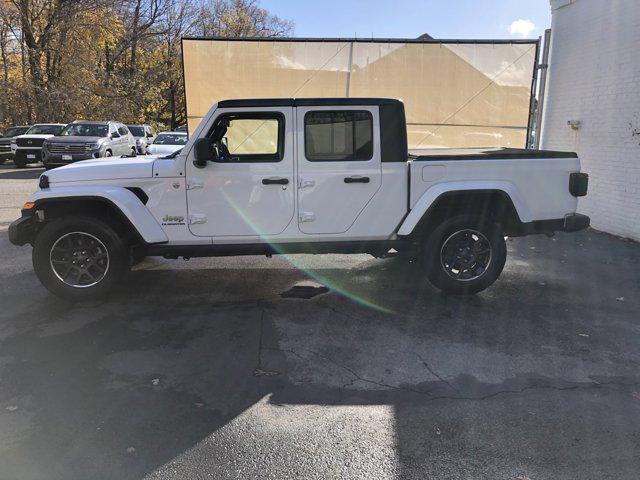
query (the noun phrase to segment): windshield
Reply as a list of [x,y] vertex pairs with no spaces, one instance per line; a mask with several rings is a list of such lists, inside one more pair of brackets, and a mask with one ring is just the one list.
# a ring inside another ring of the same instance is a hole
[[33,125],[26,133],[30,135],[35,134],[40,134],[59,135],[62,130],[63,130],[64,126],[62,125]]
[[135,125],[127,125],[132,135],[136,137],[143,137],[145,136],[144,127]]
[[188,139],[187,135],[176,133],[164,133],[158,135],[152,144],[167,145],[185,145]]
[[29,127],[13,127],[8,129],[7,129],[2,136],[5,137],[14,137],[23,134],[27,131],[28,131]]
[[75,123],[67,126],[61,134],[63,136],[76,136],[99,137],[106,137],[108,133],[108,125],[98,124],[89,124]]

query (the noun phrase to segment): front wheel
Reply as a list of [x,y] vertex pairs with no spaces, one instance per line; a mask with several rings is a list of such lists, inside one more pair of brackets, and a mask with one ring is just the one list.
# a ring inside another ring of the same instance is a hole
[[77,216],[57,219],[47,223],[37,236],[33,250],[32,258],[35,272],[42,284],[53,293],[70,301],[90,300],[102,297],[115,285],[128,269],[129,261],[126,245],[109,225],[93,218]]
[[444,221],[428,236],[422,258],[422,264],[431,283],[445,293],[456,294],[473,294],[481,291],[492,285],[502,272],[506,259],[506,243],[499,225],[471,216],[459,216]]

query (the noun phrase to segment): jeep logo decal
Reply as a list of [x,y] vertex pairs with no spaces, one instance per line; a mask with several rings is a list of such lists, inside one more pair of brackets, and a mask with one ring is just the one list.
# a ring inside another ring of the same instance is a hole
[[182,216],[173,216],[166,214],[162,219],[163,225],[180,225],[184,224],[184,217]]

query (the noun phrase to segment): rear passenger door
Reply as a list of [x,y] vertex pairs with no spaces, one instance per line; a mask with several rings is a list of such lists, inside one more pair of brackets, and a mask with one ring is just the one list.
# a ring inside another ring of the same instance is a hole
[[299,229],[306,234],[339,234],[347,232],[381,186],[381,168],[378,106],[344,107],[297,107],[298,197]]

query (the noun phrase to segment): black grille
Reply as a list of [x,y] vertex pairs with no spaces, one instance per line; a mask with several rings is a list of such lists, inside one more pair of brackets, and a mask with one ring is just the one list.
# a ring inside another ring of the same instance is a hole
[[4,153],[12,151],[11,150],[10,144],[0,144],[0,152]]
[[41,147],[44,141],[44,139],[40,138],[17,138],[16,141],[17,146],[24,147],[31,147],[36,148]]

